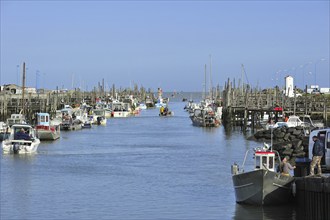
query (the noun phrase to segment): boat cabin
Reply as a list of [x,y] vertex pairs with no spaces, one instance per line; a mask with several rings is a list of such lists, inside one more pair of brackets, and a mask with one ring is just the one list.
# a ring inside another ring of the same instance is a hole
[[12,126],[12,130],[9,138],[12,140],[31,140],[31,138],[35,137],[35,131],[30,125],[16,124]]
[[256,170],[261,169],[267,170],[275,172],[275,152],[269,151],[268,151],[259,150],[255,152],[255,168]]
[[24,115],[22,114],[11,114],[11,117],[7,119],[7,125],[10,127],[15,124],[26,124],[26,120]]
[[37,113],[37,126],[49,126],[50,124],[50,117],[48,113]]

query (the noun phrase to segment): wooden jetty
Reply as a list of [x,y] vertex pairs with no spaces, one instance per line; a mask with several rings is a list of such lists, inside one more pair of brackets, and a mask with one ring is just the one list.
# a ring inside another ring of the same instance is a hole
[[298,115],[308,114],[314,119],[323,120],[325,125],[329,125],[330,120],[328,120],[330,113],[330,95],[314,94],[304,94],[298,97],[296,96],[291,98],[286,96],[279,87],[277,87],[270,89],[264,89],[262,90],[257,88],[253,89],[248,85],[244,84],[244,86],[236,87],[234,82],[233,84],[228,78],[223,93],[223,121],[224,125],[237,125],[241,126],[246,130],[249,121],[250,121],[252,129],[256,128],[261,123],[261,119],[266,112],[267,115],[276,113],[275,107],[280,107],[284,110],[280,113],[286,113]]
[[89,105],[93,106],[96,104],[96,100],[109,101],[116,97],[123,99],[128,95],[132,95],[140,101],[144,100],[147,96],[155,100],[155,96],[151,89],[147,90],[143,87],[134,86],[134,89],[124,89],[122,88],[116,89],[114,84],[109,91],[105,91],[104,87],[99,84],[99,86],[94,88],[94,90],[89,92],[83,91],[77,88],[69,91],[63,91],[58,89],[51,91],[42,90],[37,93],[25,93],[23,98],[23,94],[14,94],[10,91],[0,91],[0,121],[5,121],[14,113],[19,113],[24,107],[25,115],[28,120],[33,121],[36,113],[39,112],[47,112],[54,116],[56,111],[63,108],[65,104],[76,108],[84,102]]

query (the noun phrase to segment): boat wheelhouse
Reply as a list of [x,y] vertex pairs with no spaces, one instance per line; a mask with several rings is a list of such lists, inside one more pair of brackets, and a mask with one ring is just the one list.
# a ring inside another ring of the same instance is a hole
[[41,140],[55,140],[59,138],[60,136],[60,125],[52,125],[50,119],[50,115],[47,113],[37,113],[37,126],[36,124],[37,137]]

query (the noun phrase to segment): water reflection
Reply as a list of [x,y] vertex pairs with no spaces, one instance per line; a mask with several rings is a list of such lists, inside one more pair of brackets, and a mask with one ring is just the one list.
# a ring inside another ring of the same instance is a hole
[[256,206],[246,205],[236,204],[236,208],[235,213],[234,220],[250,220],[248,219],[254,220],[258,219],[263,220],[279,220],[277,219],[286,220],[293,220],[297,219],[296,217],[296,213],[295,208],[293,205],[289,204],[281,206]]

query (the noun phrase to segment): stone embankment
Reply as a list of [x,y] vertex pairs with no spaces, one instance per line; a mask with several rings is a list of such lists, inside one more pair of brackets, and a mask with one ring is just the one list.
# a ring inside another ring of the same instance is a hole
[[262,130],[257,132],[248,139],[253,140],[260,142],[270,143],[273,138],[273,150],[277,150],[282,158],[286,156],[289,157],[289,162],[293,165],[295,165],[295,161],[297,157],[308,157],[308,152],[309,136],[305,135],[305,131],[303,127],[299,126],[295,127],[289,127],[291,128],[284,127],[266,130]]

